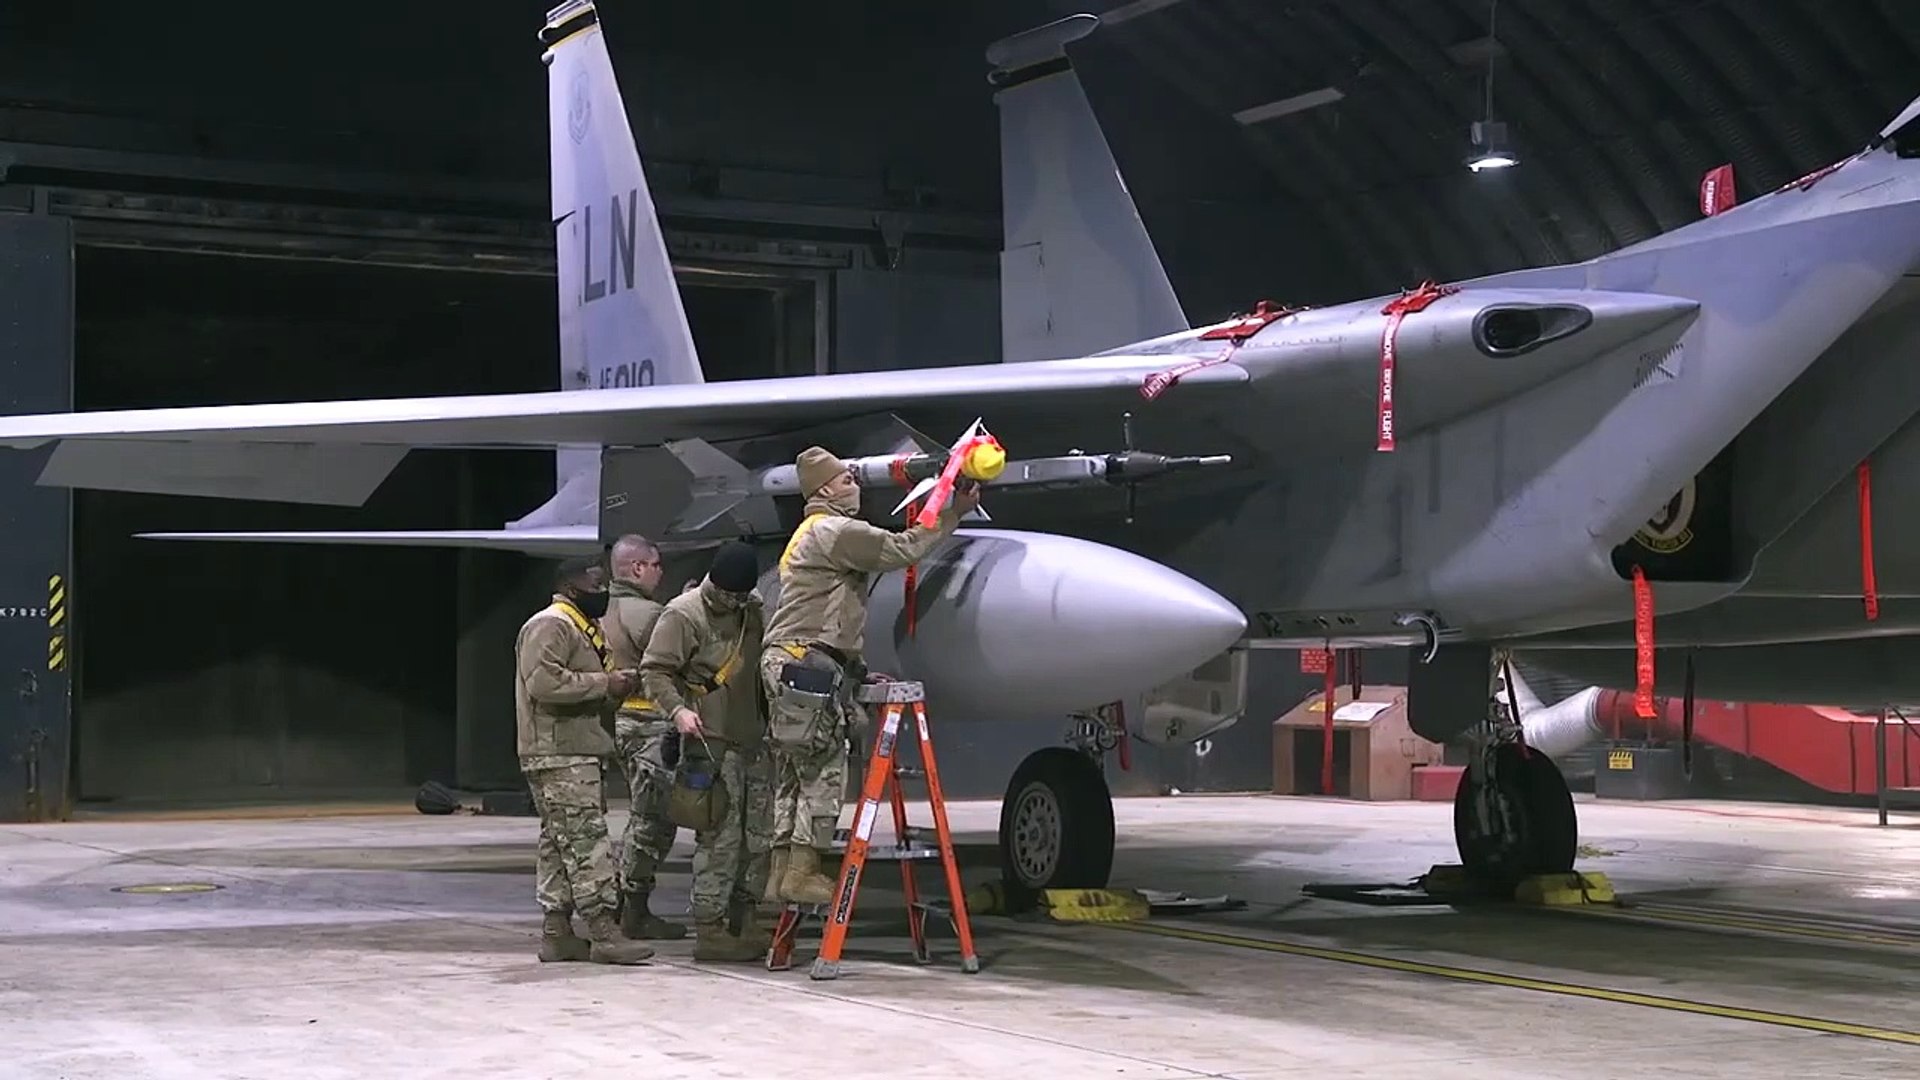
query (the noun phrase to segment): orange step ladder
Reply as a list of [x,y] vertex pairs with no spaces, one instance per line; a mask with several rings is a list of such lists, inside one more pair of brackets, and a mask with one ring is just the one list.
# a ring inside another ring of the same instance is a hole
[[[951,919],[961,951],[961,971],[971,974],[979,969],[927,720],[923,684],[913,681],[894,681],[860,686],[855,700],[878,713],[869,762],[831,903],[822,905],[786,904],[775,930],[765,966],[771,971],[788,970],[799,925],[811,914],[821,915],[825,923],[819,950],[809,974],[816,981],[837,978],[862,874],[870,861],[896,861],[900,864],[915,960],[930,963],[925,920],[935,904],[921,901],[913,864],[937,858],[943,867],[951,904]],[[923,830],[908,825],[902,779],[924,776],[934,820],[935,843],[929,845],[919,837]],[[870,844],[883,796],[891,801],[896,843],[890,847]],[[896,764],[902,728],[917,740],[922,766],[918,768]],[[902,724],[909,705],[914,723]]]

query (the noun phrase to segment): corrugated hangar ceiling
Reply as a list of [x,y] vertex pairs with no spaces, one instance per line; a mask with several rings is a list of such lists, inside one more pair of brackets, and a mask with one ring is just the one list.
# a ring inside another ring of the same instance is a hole
[[[1317,303],[1523,266],[1588,258],[1695,220],[1700,176],[1731,162],[1740,198],[1749,200],[1852,152],[1920,91],[1920,0],[1089,0],[980,0],[910,12],[883,0],[847,0],[828,11],[603,0],[635,125],[679,257],[738,258],[741,248],[804,235],[994,251],[995,145],[982,50],[995,38],[1088,10],[1106,25],[1071,49],[1157,241],[1198,319],[1271,288],[1277,300]],[[304,29],[327,47],[311,54],[231,21],[105,0],[82,9],[0,13],[0,209],[42,207],[83,220],[83,242],[548,273],[541,89],[529,30],[537,11],[398,9],[382,27],[315,15]],[[1469,124],[1484,117],[1490,62],[1493,118],[1508,124],[1519,168],[1475,174],[1465,169]],[[231,71],[182,75],[169,67],[174,39],[222,51]],[[357,71],[347,84],[283,77],[317,55]],[[442,36],[439,51],[392,50],[393,36]],[[113,59],[84,69],[70,58],[98,54]]]
[[[1426,278],[1459,279],[1525,265],[1586,259],[1697,220],[1700,177],[1723,162],[1734,166],[1739,197],[1750,200],[1857,150],[1920,92],[1920,3],[1913,0],[1499,0],[1165,0],[1098,5],[1047,0],[1054,17],[1090,9],[1104,20],[1095,40],[1153,71],[1211,113],[1235,117],[1250,153],[1268,169],[1276,199],[1312,209],[1363,279],[1385,289]],[[1520,167],[1475,175],[1466,169],[1469,123],[1486,115],[1485,82],[1492,58],[1494,116],[1508,124]]]

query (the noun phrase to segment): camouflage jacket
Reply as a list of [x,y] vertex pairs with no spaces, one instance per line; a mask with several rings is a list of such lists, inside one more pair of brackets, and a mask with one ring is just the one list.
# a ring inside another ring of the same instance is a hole
[[607,663],[600,628],[557,594],[553,603],[524,622],[515,644],[516,745],[518,756],[605,756],[613,753],[613,743],[604,726],[604,716],[609,709]]
[[[638,586],[630,582],[615,580],[610,587],[610,601],[606,615],[600,621],[611,659],[611,668],[615,670],[632,670],[638,668],[664,606],[652,598]],[[652,713],[643,694],[637,692],[620,704],[619,711],[627,713]]]
[[859,658],[863,650],[867,600],[872,576],[915,564],[957,528],[958,517],[949,506],[932,529],[915,524],[903,531],[888,530],[830,508],[822,499],[808,502],[805,517],[780,559],[781,593],[765,634],[771,644],[806,643],[825,645],[851,660]]
[[743,747],[757,745],[767,728],[755,668],[763,637],[762,599],[755,591],[743,605],[707,581],[669,601],[661,612],[640,664],[644,694],[659,716],[670,717],[682,706],[698,712],[708,738]]

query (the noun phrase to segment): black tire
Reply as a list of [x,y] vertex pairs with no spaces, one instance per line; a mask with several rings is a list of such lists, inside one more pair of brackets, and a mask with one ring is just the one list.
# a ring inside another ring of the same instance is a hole
[[1455,798],[1454,821],[1457,848],[1468,876],[1499,895],[1508,896],[1523,879],[1538,875],[1572,871],[1578,848],[1577,815],[1570,790],[1559,770],[1543,752],[1508,743],[1496,748],[1491,797],[1504,807],[1511,834],[1484,831],[1477,812],[1477,802],[1485,785],[1474,781],[1471,769],[1463,778]]
[[1031,754],[1015,769],[1003,799],[999,829],[999,842],[1006,907],[1012,912],[1031,908],[1043,889],[1106,888],[1111,873],[1115,839],[1114,817],[1110,792],[1098,767],[1086,754],[1063,747],[1050,747]]

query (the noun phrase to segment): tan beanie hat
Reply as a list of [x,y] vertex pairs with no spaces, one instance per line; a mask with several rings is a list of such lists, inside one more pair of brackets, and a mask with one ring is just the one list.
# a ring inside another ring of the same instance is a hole
[[799,454],[796,460],[797,475],[801,494],[809,499],[821,488],[846,471],[847,466],[833,454],[819,446],[810,446]]

